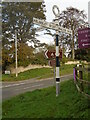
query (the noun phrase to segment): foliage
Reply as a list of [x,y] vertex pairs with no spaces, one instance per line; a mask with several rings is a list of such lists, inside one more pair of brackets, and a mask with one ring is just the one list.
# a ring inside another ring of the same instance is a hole
[[79,60],[87,60],[85,61],[90,62],[90,49],[77,49],[75,52],[75,58]]
[[[44,45],[40,43],[40,41],[35,38],[35,31],[33,23],[33,17],[41,18],[45,19],[44,8],[45,7],[44,2],[36,2],[38,3],[32,2],[2,2],[2,51],[3,57],[2,55],[3,62],[3,66],[2,64],[3,70],[3,71],[6,70],[6,69],[8,66],[13,64],[15,67],[15,47],[14,43],[15,37],[15,30],[17,34],[18,44],[18,66],[22,65],[25,66],[26,66],[32,62],[34,57],[33,52],[32,43],[34,46],[34,48],[41,45],[42,46]],[[29,48],[26,44],[28,41],[31,45]]]
[[44,53],[45,55],[44,51],[40,51],[42,52],[39,52],[35,54],[35,56],[34,60],[30,63],[34,64],[47,65],[48,63],[48,59],[47,61],[45,57]]
[[44,47],[40,47],[40,49],[38,46],[38,49],[39,51],[35,53],[35,56],[32,62],[30,63],[35,64],[47,65],[48,63],[48,61],[46,57],[45,56],[45,51],[47,50],[54,51],[55,50],[55,46],[53,45],[44,44]]
[[[72,80],[68,81],[66,81],[60,84],[60,94],[57,98],[56,96],[55,87],[53,87],[45,88],[41,90],[37,90],[30,92],[30,91],[24,94],[22,94],[11,99],[3,102],[2,107],[3,110],[2,117],[7,119],[10,118],[29,118],[53,118],[51,119],[58,118],[58,119],[65,118],[70,118],[68,119],[76,118],[83,119],[88,119],[90,107],[89,101],[78,92],[75,85],[74,84]],[[23,111],[23,115],[22,113]]]
[[[25,66],[29,65],[31,61],[32,61],[34,57],[33,53],[34,49],[33,48],[28,46],[27,44],[23,43],[18,43],[18,49],[17,47],[18,52],[17,52],[18,66]],[[2,67],[3,73],[8,67],[9,66],[14,66],[15,68],[15,48],[14,43],[12,43],[12,47],[9,49],[4,49],[6,48],[2,49]]]
[[9,64],[13,63],[12,62],[11,54],[10,53],[9,55],[10,51],[6,49],[2,49],[2,72],[4,72]]
[[51,45],[47,45],[46,48],[47,50],[51,51],[55,51],[55,45],[49,44]]
[[63,58],[59,61],[63,64],[65,64],[68,60],[69,62],[69,58],[65,57],[65,55],[63,55]]
[[2,40],[3,46],[7,44],[11,45],[10,44],[10,40],[11,42],[14,38],[15,32],[16,29],[17,31],[17,35],[19,42],[26,42],[28,41],[35,44],[35,45],[39,43],[39,41],[35,39],[35,30],[33,28],[33,23],[32,25],[33,19],[33,17],[36,17],[45,19],[44,10],[43,8],[45,7],[44,3],[40,2],[34,3],[36,2],[9,2],[7,2],[2,3],[3,8],[2,9],[2,31],[3,35]]
[[18,46],[18,66],[25,66],[29,65],[32,61],[34,57],[33,50],[34,52],[34,48],[31,47],[26,44],[22,43],[21,42]]
[[60,42],[64,45],[62,46],[67,48],[68,47],[72,52],[72,56],[73,60],[75,55],[74,54],[74,49],[77,48],[77,32],[79,28],[82,28],[86,26],[88,24],[84,21],[86,20],[86,15],[83,10],[81,11],[78,9],[71,7],[67,8],[66,10],[62,11],[59,18],[59,22],[60,26],[67,28],[72,30],[72,37],[69,35],[64,34],[60,34],[60,39],[61,41]]

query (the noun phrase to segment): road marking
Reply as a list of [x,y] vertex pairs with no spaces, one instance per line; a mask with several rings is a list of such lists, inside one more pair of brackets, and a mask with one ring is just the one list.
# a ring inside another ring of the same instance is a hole
[[13,86],[11,87],[16,86],[17,86],[25,84],[26,83],[18,83],[20,84],[15,84],[11,85],[1,86],[0,88],[5,88]]
[[[45,79],[37,80],[30,82],[30,80],[27,81],[26,79],[25,81],[15,84],[17,83],[8,85],[0,86],[0,88],[5,88],[17,86],[22,85],[29,83],[33,83],[34,81],[34,83],[42,81],[46,81],[54,78],[47,78]],[[67,77],[72,75],[73,76],[72,74],[68,74],[70,75],[65,75],[60,77],[60,78]]]
[[23,89],[25,90],[26,89],[37,87],[39,87],[43,85],[44,84],[38,84],[40,85],[36,85],[23,88],[15,89],[17,91]]
[[35,80],[34,82],[26,81],[22,83],[14,84],[2,86],[0,88],[5,88],[17,86],[26,84],[30,82],[31,83],[35,83],[41,81],[45,81],[50,79],[54,79],[52,78],[47,79],[45,80],[46,79],[42,80],[37,80],[39,81]]

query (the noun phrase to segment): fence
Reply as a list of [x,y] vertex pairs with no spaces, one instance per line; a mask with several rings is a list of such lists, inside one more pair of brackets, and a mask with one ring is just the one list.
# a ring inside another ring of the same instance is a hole
[[[86,68],[81,65],[75,66],[74,69],[73,69],[74,71],[73,72],[74,73],[74,82],[77,88],[77,89],[80,93],[82,93],[84,96],[88,97],[90,99],[90,78],[89,78],[90,76],[89,75],[90,74],[90,69],[89,68]],[[85,78],[85,77],[87,77]],[[87,78],[87,79],[86,79]],[[85,79],[85,80],[84,80]]]

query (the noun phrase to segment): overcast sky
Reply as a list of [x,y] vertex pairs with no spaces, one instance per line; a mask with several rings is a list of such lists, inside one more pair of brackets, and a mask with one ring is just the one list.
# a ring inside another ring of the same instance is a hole
[[[51,22],[55,17],[52,11],[52,9],[53,5],[57,5],[59,7],[60,11],[60,12],[66,9],[66,8],[71,6],[76,8],[80,10],[84,10],[88,17],[88,3],[90,0],[45,0],[46,10],[46,14],[45,12],[46,17],[46,21]],[[53,38],[51,36],[45,35],[42,33],[44,32],[40,33],[41,34],[38,38],[41,42],[45,42],[50,44],[53,43]]]
[[[60,12],[66,9],[66,8],[72,6],[70,7],[74,7],[80,10],[84,10],[87,15],[88,18],[88,3],[90,0],[43,0],[45,1],[46,9],[46,14],[45,12],[46,17],[46,21],[51,22],[55,17],[52,11],[52,9],[53,5],[57,5],[59,7],[60,11]],[[44,30],[43,32],[39,32],[37,33],[41,35],[40,36],[36,38],[39,39],[43,44],[43,42],[51,44],[53,43],[53,38],[49,35],[44,35]],[[31,0],[23,0],[24,2],[27,1],[33,1]],[[12,0],[13,1],[18,1],[16,0]],[[10,0],[6,0],[6,1],[10,1]],[[1,0],[3,1],[5,0]],[[21,0],[17,0],[19,1]],[[88,22],[88,19],[87,20]]]

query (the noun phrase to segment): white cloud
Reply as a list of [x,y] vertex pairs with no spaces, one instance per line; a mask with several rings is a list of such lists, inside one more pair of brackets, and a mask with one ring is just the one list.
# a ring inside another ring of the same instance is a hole
[[54,13],[53,15],[52,9],[53,5],[57,5],[59,7],[60,11],[62,11],[66,9],[66,8],[71,6],[81,10],[84,10],[87,15],[88,15],[88,2],[90,1],[86,0],[67,0],[69,1],[65,0],[45,0],[46,7],[47,13],[46,11],[47,21],[52,21],[53,17],[54,19]]
[[45,34],[38,36],[40,37],[35,37],[39,40],[40,40],[41,43],[54,44],[54,42],[53,37],[49,35],[43,35]]
[[[45,12],[46,18],[46,20],[50,22],[55,18],[54,13],[53,15],[52,9],[53,5],[57,5],[59,7],[60,11],[60,12],[66,9],[66,8],[71,6],[81,10],[84,10],[87,15],[88,15],[88,4],[89,0],[67,0],[69,1],[65,0],[45,0],[46,10],[46,14]],[[49,35],[42,35],[42,32],[39,34],[40,36],[36,38],[38,39],[42,42],[40,43],[46,42],[44,43],[49,43],[49,44],[53,43],[53,37],[52,37]]]
[[[46,17],[46,21],[51,22],[55,17],[52,11],[52,9],[53,5],[57,5],[59,7],[60,11],[60,12],[66,9],[66,8],[71,6],[81,10],[84,10],[87,15],[88,15],[88,2],[90,1],[86,0],[67,0],[69,1],[65,0],[45,0],[46,10],[46,14],[45,12]],[[42,35],[38,37],[41,42],[43,41],[43,42],[47,43],[51,43],[53,40],[53,38],[48,36],[48,38],[44,37],[44,34],[42,37]]]

